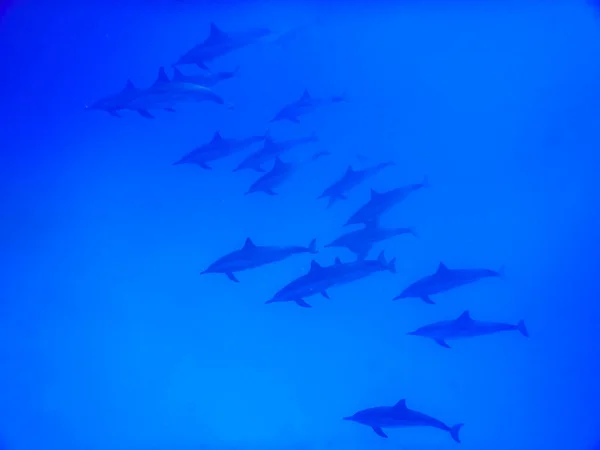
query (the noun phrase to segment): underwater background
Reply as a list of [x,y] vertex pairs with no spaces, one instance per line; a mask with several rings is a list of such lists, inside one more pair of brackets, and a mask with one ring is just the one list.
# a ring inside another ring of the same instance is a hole
[[[0,25],[0,235],[2,272],[0,290],[0,448],[11,449],[380,449],[413,450],[462,448],[469,450],[593,449],[600,438],[598,239],[598,177],[600,165],[600,23],[592,5],[583,1],[209,2],[159,0],[114,2],[17,0],[6,6]],[[85,107],[133,82],[138,88],[152,86],[162,65],[171,76],[176,59],[208,36],[211,21],[227,32],[265,26],[276,36],[297,29],[285,42],[271,36],[212,61],[209,69],[240,72],[214,87],[230,107],[188,101],[148,118],[129,110],[118,117]],[[368,257],[396,258],[397,273],[380,273],[307,299],[312,308],[302,308],[292,302],[265,304],[283,285],[308,272],[313,258],[324,266],[357,258],[345,249],[323,247],[346,231],[345,220],[376,193],[426,179],[429,185],[381,217],[388,227],[414,227],[416,236],[400,236],[376,244]],[[274,194],[244,194],[261,173],[233,170],[253,149],[211,163],[212,170],[173,163],[218,132],[233,139],[266,134],[279,141],[315,134],[319,141],[290,150],[282,159],[302,165]],[[363,425],[341,420],[362,409],[396,404],[399,400],[450,425],[464,423],[459,444],[434,428],[387,429],[385,440]],[[238,284],[219,274],[200,274],[216,259],[243,246],[248,237],[257,245],[305,245],[316,237],[319,254],[299,254],[284,261],[237,273]],[[454,319],[467,309],[475,319],[514,324],[524,319],[530,338],[512,332],[455,341],[449,349],[407,333],[432,322]],[[485,280],[435,296],[435,306],[416,299],[391,300],[411,283],[435,272],[441,262],[451,268],[504,268],[501,279]],[[389,161],[395,163],[355,188],[331,207],[319,195],[351,166],[360,169]],[[323,106],[299,120],[269,123],[278,110],[301,96],[306,89],[315,97],[345,96],[343,102]]]

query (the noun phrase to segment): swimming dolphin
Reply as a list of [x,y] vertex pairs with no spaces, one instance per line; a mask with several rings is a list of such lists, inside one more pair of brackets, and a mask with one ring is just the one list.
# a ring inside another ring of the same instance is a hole
[[220,273],[224,274],[231,280],[235,282],[239,282],[234,273],[281,261],[293,255],[303,253],[317,253],[316,246],[316,239],[312,240],[308,247],[296,246],[279,247],[275,246],[256,246],[251,239],[247,238],[242,249],[234,251],[220,258],[212,264],[200,274],[213,273]]
[[319,293],[326,298],[330,298],[327,290],[332,287],[346,284],[364,278],[377,272],[385,271],[396,272],[394,259],[387,262],[383,251],[376,260],[364,260],[347,263],[342,263],[339,258],[336,258],[334,264],[330,266],[322,266],[313,259],[309,272],[292,281],[281,289],[269,300],[265,303],[286,302],[294,301],[297,305],[307,308],[312,307],[303,299]]
[[325,104],[345,102],[345,96],[335,96],[328,98],[318,98],[312,97],[308,90],[304,90],[302,96],[297,100],[283,107],[270,122],[274,122],[283,120],[287,120],[296,123],[300,123],[299,117],[310,113],[314,111]]
[[285,163],[278,157],[277,157],[271,170],[263,175],[251,185],[245,195],[256,192],[263,192],[272,196],[277,195],[274,189],[279,186],[291,176],[297,167],[295,163]]
[[365,259],[374,244],[391,238],[397,236],[405,234],[409,234],[416,236],[415,228],[384,228],[380,227],[377,221],[373,221],[366,224],[363,228],[344,234],[325,246],[326,247],[344,247],[356,254],[358,259]]
[[223,138],[219,132],[215,132],[212,138],[209,142],[198,147],[191,152],[185,155],[173,164],[175,165],[186,164],[195,164],[204,169],[210,170],[213,168],[207,163],[225,158],[248,148],[256,143],[264,141],[267,137],[268,133],[261,136],[251,136],[247,138]]
[[223,105],[226,103],[221,97],[209,88],[192,83],[181,81],[174,81],[169,79],[164,68],[165,67],[161,67],[156,80],[152,86],[139,92],[127,105],[127,109],[135,110],[144,117],[149,118],[155,118],[149,111],[153,109],[165,109],[169,111],[174,111],[173,106],[182,101],[191,100],[198,102],[208,101]]
[[121,117],[118,113],[123,110],[130,109],[126,106],[139,95],[140,89],[134,86],[131,80],[128,80],[124,88],[119,92],[101,99],[89,105],[85,105],[85,109],[90,110],[99,110],[104,111],[115,117]]
[[206,64],[224,55],[252,44],[262,38],[271,34],[270,30],[266,28],[258,28],[236,32],[225,32],[211,22],[209,35],[204,41],[194,47],[178,59],[174,66],[180,65],[193,64],[203,69],[209,70]]
[[413,192],[428,186],[427,178],[424,178],[422,182],[393,189],[383,193],[379,193],[372,189],[370,200],[355,212],[347,221],[345,226],[356,224],[367,223],[374,220],[378,220],[381,215],[400,203],[405,199]]
[[426,427],[432,427],[449,432],[453,440],[460,443],[459,432],[463,425],[462,423],[451,427],[436,419],[420,412],[409,409],[406,405],[406,400],[402,399],[393,406],[382,406],[365,409],[342,419],[370,426],[376,434],[384,438],[389,437],[384,433],[383,428]]
[[246,169],[252,169],[258,172],[265,172],[263,165],[267,162],[279,157],[293,148],[300,145],[318,142],[317,134],[313,132],[310,136],[303,137],[284,141],[276,142],[270,137],[267,137],[262,148],[252,153],[237,166],[234,170],[235,171]]
[[351,165],[347,169],[343,176],[326,189],[324,191],[317,199],[329,198],[327,208],[331,207],[337,200],[343,200],[347,199],[346,194],[351,190],[369,178],[375,175],[385,168],[395,165],[393,162],[385,162],[371,167],[359,170],[354,170]]
[[471,318],[469,311],[465,311],[457,318],[453,320],[442,321],[421,327],[414,331],[408,333],[408,335],[420,336],[433,339],[439,345],[446,348],[450,348],[446,341],[492,334],[504,331],[509,331],[518,330],[524,337],[530,337],[523,320],[519,321],[516,325],[501,323],[478,321]]
[[187,75],[183,74],[178,68],[173,68],[173,81],[177,81],[196,84],[210,88],[222,81],[235,77],[239,71],[239,65],[235,70],[231,71],[213,72],[201,74]]
[[400,294],[392,299],[394,300],[419,297],[426,303],[434,305],[434,301],[429,296],[440,293],[468,284],[473,283],[483,278],[496,277],[500,277],[503,275],[502,270],[498,271],[487,269],[451,269],[441,262],[434,274],[425,277],[411,284]]

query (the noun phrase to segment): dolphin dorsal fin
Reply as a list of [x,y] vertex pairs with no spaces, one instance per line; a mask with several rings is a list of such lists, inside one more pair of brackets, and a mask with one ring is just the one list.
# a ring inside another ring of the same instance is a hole
[[319,271],[322,270],[322,266],[317,262],[314,260],[311,261],[310,272],[308,273],[314,273]]
[[334,264],[337,265],[341,265],[342,263],[339,257],[336,257],[334,261]]
[[169,82],[170,81],[167,75],[164,67],[160,67],[159,70],[158,75],[153,85],[154,86]]
[[407,409],[406,400],[407,399],[400,399],[394,406],[394,408],[401,409]]
[[127,92],[137,89],[131,80],[127,80],[126,84],[122,92]]
[[223,139],[219,131],[216,131],[213,136],[211,141],[214,143],[215,142],[222,141]]
[[467,311],[464,311],[457,319],[458,322],[468,322],[472,320],[471,315],[470,317],[470,313],[467,309]]
[[288,164],[284,162],[278,157],[275,160],[272,170],[272,171],[277,172],[279,172],[285,170],[288,165]]
[[210,24],[210,30],[209,35],[205,42],[209,44],[215,44],[229,39],[228,34],[223,31],[212,21]]
[[305,101],[311,99],[311,96],[308,90],[306,88],[303,92],[302,96],[300,98],[301,101]]
[[173,70],[173,80],[176,81],[180,81],[184,79],[184,76],[182,72],[176,67],[174,67]]
[[371,187],[370,192],[371,199],[374,199],[381,195],[381,194],[376,191],[372,188]]
[[248,250],[256,248],[256,246],[253,242],[250,237],[248,237],[245,242],[243,248],[244,250]]
[[444,273],[450,270],[448,268],[443,262],[440,262],[438,266],[436,274],[437,273]]
[[377,261],[385,265],[386,263],[387,265],[385,256],[384,251],[381,251],[379,255],[378,256]]

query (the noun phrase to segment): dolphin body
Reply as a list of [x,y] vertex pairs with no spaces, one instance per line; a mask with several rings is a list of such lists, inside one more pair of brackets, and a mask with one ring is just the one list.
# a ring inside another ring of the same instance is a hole
[[460,443],[459,432],[464,424],[458,424],[454,426],[450,427],[439,420],[417,411],[409,409],[406,405],[406,400],[402,399],[393,406],[384,406],[369,408],[358,412],[342,419],[352,421],[365,425],[370,426],[376,434],[384,438],[389,437],[384,433],[383,428],[427,427],[431,427],[446,431],[450,434],[453,440]]
[[403,201],[413,192],[428,186],[427,177],[422,182],[393,189],[383,193],[379,193],[372,189],[370,200],[355,212],[346,222],[345,226],[356,224],[367,223],[378,219],[386,212]]
[[518,330],[524,337],[530,337],[523,320],[519,321],[516,325],[501,323],[478,321],[471,318],[469,311],[465,311],[457,319],[446,321],[442,321],[421,327],[414,331],[407,334],[409,335],[420,336],[433,339],[439,345],[446,348],[450,348],[446,341],[487,335],[505,331],[511,331]]
[[247,138],[238,139],[234,138],[223,138],[220,132],[215,132],[211,140],[207,143],[198,147],[191,152],[183,156],[180,160],[176,161],[173,165],[188,164],[195,164],[204,169],[209,170],[213,168],[207,163],[222,159],[246,149],[255,144],[263,141],[267,138],[267,134],[260,136],[251,136]]
[[115,117],[121,117],[118,113],[123,110],[130,109],[126,106],[138,96],[141,90],[134,85],[131,80],[128,80],[125,87],[119,92],[101,99],[88,106],[87,104],[84,109],[91,110],[99,110],[104,111]]
[[173,82],[185,82],[207,87],[212,87],[222,81],[230,79],[236,76],[239,71],[239,65],[235,70],[231,71],[214,72],[208,73],[189,75],[184,75],[176,66],[173,70]]
[[351,190],[359,185],[369,178],[375,175],[385,168],[395,165],[393,162],[385,162],[371,167],[359,170],[354,170],[351,165],[347,169],[343,176],[326,189],[324,191],[317,199],[329,198],[327,208],[330,208],[336,201],[347,199],[346,194]]
[[295,163],[285,163],[278,157],[277,157],[272,169],[263,175],[251,185],[249,189],[246,193],[246,195],[256,192],[263,192],[272,196],[277,195],[274,189],[286,181],[295,171],[297,167]]
[[364,260],[347,263],[342,263],[339,258],[336,258],[334,264],[330,266],[322,266],[313,260],[309,272],[292,281],[281,289],[269,300],[265,303],[286,302],[294,302],[299,306],[307,308],[312,307],[303,299],[319,293],[326,298],[330,298],[327,292],[329,288],[349,283],[361,279],[378,272],[385,271],[396,272],[394,259],[387,262],[383,251],[376,260]]
[[258,172],[265,172],[263,165],[267,162],[273,160],[297,146],[317,142],[318,140],[316,133],[313,133],[309,136],[287,140],[288,141],[275,142],[269,136],[265,139],[263,147],[250,155],[239,164],[234,170],[235,171],[246,169],[252,169]]
[[397,236],[405,234],[411,234],[416,237],[416,231],[412,228],[384,228],[380,227],[377,221],[373,221],[366,224],[363,228],[344,234],[325,246],[326,247],[344,247],[356,254],[358,259],[365,259],[374,244],[391,238]]
[[328,98],[320,98],[312,97],[308,90],[304,90],[302,96],[297,100],[283,107],[270,122],[272,123],[278,121],[287,120],[296,123],[300,123],[299,117],[311,113],[322,106],[331,103],[339,103],[345,101],[344,96],[335,96]]
[[316,254],[316,239],[312,240],[308,247],[296,246],[277,247],[277,246],[256,246],[251,239],[247,238],[243,247],[220,258],[212,264],[200,274],[213,273],[224,273],[231,281],[239,282],[234,273],[281,261],[295,254],[307,253]]
[[178,81],[170,80],[167,75],[164,67],[160,67],[157,79],[152,86],[139,92],[127,105],[127,109],[135,110],[144,117],[149,118],[155,118],[149,111],[152,109],[162,109],[170,111],[174,111],[173,106],[181,101],[192,100],[199,102],[208,101],[223,105],[225,104],[224,100],[210,88],[196,84],[183,81]]
[[196,65],[204,70],[208,70],[207,63],[234,51],[252,44],[262,38],[271,34],[270,30],[266,28],[258,28],[237,32],[224,32],[216,24],[211,22],[209,36],[202,42],[194,47],[178,59],[173,66],[184,65]]
[[400,294],[392,300],[408,298],[421,298],[425,303],[432,304],[436,303],[429,296],[440,293],[465,285],[473,283],[484,278],[497,277],[502,277],[502,270],[498,271],[487,269],[450,269],[444,263],[440,263],[435,273],[418,280],[409,286]]

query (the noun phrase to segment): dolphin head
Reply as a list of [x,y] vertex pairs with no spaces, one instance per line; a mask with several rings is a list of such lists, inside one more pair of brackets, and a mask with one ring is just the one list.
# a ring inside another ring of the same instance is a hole
[[368,425],[374,422],[375,411],[370,409],[360,411],[350,416],[344,417],[341,419],[344,420],[351,421],[363,424]]

